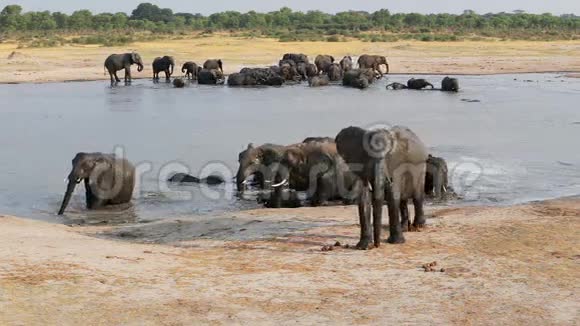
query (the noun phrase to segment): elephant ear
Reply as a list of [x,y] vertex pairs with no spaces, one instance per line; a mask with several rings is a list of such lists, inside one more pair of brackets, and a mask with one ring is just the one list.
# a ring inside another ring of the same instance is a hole
[[335,58],[332,56],[330,56],[331,62],[335,63],[333,62],[335,62]]

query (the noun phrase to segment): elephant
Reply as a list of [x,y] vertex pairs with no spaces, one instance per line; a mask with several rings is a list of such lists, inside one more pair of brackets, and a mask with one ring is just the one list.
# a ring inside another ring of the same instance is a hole
[[332,81],[338,81],[342,80],[343,76],[343,71],[339,64],[333,63],[326,67],[325,73],[327,74],[331,82]]
[[224,82],[224,76],[221,70],[215,69],[202,69],[198,74],[198,83],[201,84],[210,85],[223,84]]
[[330,81],[330,79],[328,75],[324,75],[320,76],[315,76],[309,79],[309,86],[314,87],[326,86],[329,85]]
[[185,73],[185,77],[192,80],[197,80],[198,73],[202,70],[202,67],[199,67],[195,62],[189,61],[185,63],[184,63],[181,70],[183,74],[184,73]]
[[352,57],[350,56],[346,56],[340,61],[340,65],[344,73],[345,72],[346,72],[353,69],[353,64]]
[[368,88],[370,84],[372,84],[375,78],[375,72],[371,69],[354,69],[344,73],[343,80],[343,86],[352,87],[362,89]]
[[120,82],[120,80],[117,75],[117,71],[125,69],[125,76],[124,78],[125,82],[130,82],[132,79],[130,66],[136,63],[138,72],[142,71],[144,67],[142,59],[138,53],[132,52],[133,53],[117,54],[112,54],[105,60],[104,65],[108,72],[110,76],[111,83]]
[[275,164],[280,162],[285,146],[267,143],[257,147],[250,143],[244,151],[240,152],[238,157],[239,167],[236,176],[236,183],[238,192],[243,192],[248,182],[248,180],[252,175],[258,183],[261,189],[266,189],[271,185],[274,175]]
[[167,180],[168,182],[181,184],[184,183],[195,183],[200,184],[217,185],[225,183],[225,181],[222,177],[213,175],[201,179],[184,173],[176,173]]
[[380,68],[381,65],[385,65],[387,75],[389,72],[389,65],[385,56],[373,55],[368,55],[364,54],[359,57],[358,62],[359,68],[370,68],[377,72],[382,79],[383,73]]
[[276,174],[274,189],[271,199],[267,206],[274,208],[281,208],[282,204],[285,186],[289,186],[291,190],[302,191],[307,191],[312,206],[320,206],[331,200],[342,200],[346,204],[350,204],[358,197],[360,186],[360,181],[356,175],[352,173],[337,151],[336,144],[332,142],[309,142],[285,148],[279,168]]
[[[338,152],[356,175],[360,177],[363,183],[358,200],[358,210],[361,228],[360,240],[356,246],[360,249],[367,249],[372,239],[375,247],[379,247],[381,242],[382,208],[385,198],[387,203],[389,216],[389,229],[390,233],[387,243],[405,243],[403,232],[409,226],[407,202],[411,198],[415,207],[415,217],[413,223],[415,227],[423,227],[426,221],[423,211],[424,187],[426,170],[427,152],[425,146],[421,141],[410,129],[400,126],[395,126],[389,129],[368,130],[351,126],[340,131],[335,139]],[[373,218],[373,225],[371,226],[371,210]]]
[[394,82],[395,83],[388,84],[386,87],[387,89],[392,88],[393,90],[397,90],[408,89],[408,87],[402,83]]
[[240,73],[236,73],[229,76],[228,81],[228,86],[255,86],[259,85],[274,86],[281,86],[285,81],[283,77],[279,75],[276,71],[271,68],[243,68]]
[[101,208],[107,205],[116,205],[130,202],[135,184],[135,167],[126,159],[117,158],[114,154],[92,153],[81,153],[76,154],[72,161],[72,169],[68,177],[68,184],[58,215],[63,215],[77,184],[84,180],[86,195],[86,207],[91,210]]
[[326,71],[327,67],[335,62],[335,60],[333,56],[329,55],[318,55],[315,59],[315,64],[319,72]]
[[301,142],[304,143],[310,143],[314,142],[323,143],[327,142],[330,143],[334,143],[334,138],[326,137],[307,137]]
[[284,54],[282,60],[291,60],[295,62],[297,64],[301,62],[307,63],[308,65],[309,61],[308,56],[304,54],[300,54],[288,53],[286,54]]
[[429,86],[432,88],[430,89],[434,89],[434,86],[430,83],[424,79],[419,79],[411,78],[407,83],[407,88],[409,89],[420,90],[425,88]]
[[219,70],[223,75],[223,63],[221,59],[209,59],[205,61],[203,65],[203,69],[212,70]]
[[301,75],[303,80],[307,80],[313,77],[318,75],[318,71],[315,64],[309,64],[302,62],[298,64],[297,65],[297,70],[300,75]]
[[433,156],[429,153],[427,160],[427,166],[425,184],[425,194],[429,197],[439,200],[444,199],[447,194],[453,195],[454,193],[453,189],[449,186],[448,181],[448,167],[446,161],[442,158]]
[[234,73],[230,75],[229,74],[227,82],[228,86],[254,86],[258,84],[256,79],[250,74],[246,73]]
[[286,80],[289,81],[300,81],[302,78],[301,74],[298,72],[296,64],[292,64],[293,61],[289,60],[285,60],[280,63],[279,67],[275,71]]
[[153,79],[158,81],[160,72],[164,72],[167,80],[169,80],[174,70],[175,65],[175,61],[173,57],[169,56],[159,57],[155,58],[152,64],[153,74]]
[[183,79],[179,78],[175,78],[173,81],[173,86],[176,88],[183,88],[185,87],[185,83]]
[[446,77],[442,80],[441,89],[442,91],[453,92],[458,92],[459,90],[459,84],[457,79],[455,78]]

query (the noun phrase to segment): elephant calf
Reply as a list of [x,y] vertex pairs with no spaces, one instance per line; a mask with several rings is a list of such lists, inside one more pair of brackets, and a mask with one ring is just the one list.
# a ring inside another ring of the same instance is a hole
[[323,76],[316,76],[309,79],[309,86],[314,87],[326,86],[330,84],[330,80],[329,76],[325,75],[321,75]]
[[319,72],[322,72],[327,70],[329,66],[335,62],[335,60],[333,56],[329,55],[318,55],[315,59],[315,64]]
[[355,69],[348,71],[344,74],[343,79],[343,85],[348,87],[352,87],[362,89],[368,88],[370,84],[374,83],[375,76],[375,72],[371,69]]
[[189,61],[185,63],[184,63],[182,67],[182,73],[185,73],[185,77],[192,80],[197,80],[198,73],[203,69],[202,67],[198,66],[195,62]]
[[212,85],[223,84],[224,82],[224,76],[221,70],[215,69],[201,69],[203,70],[199,71],[198,78],[198,84]]
[[401,83],[396,82],[389,84],[386,87],[387,89],[392,88],[390,89],[397,90],[408,89],[408,87]]
[[459,90],[459,83],[457,79],[455,78],[445,77],[442,81],[441,91],[454,92],[458,92]]
[[62,215],[67,207],[76,185],[83,181],[85,186],[86,196],[86,203],[87,209],[98,209],[108,205],[114,205],[128,203],[131,199],[135,182],[135,168],[128,160],[117,158],[114,154],[92,153],[79,153],[72,159],[72,169],[68,177],[68,185],[60,208],[58,214]]
[[173,81],[173,86],[176,88],[183,88],[185,87],[185,83],[183,79],[179,78],[175,78]]
[[411,78],[407,83],[407,88],[410,89],[419,90],[423,89],[427,87],[431,87],[431,89],[434,89],[434,86],[430,83],[424,79],[419,79]]
[[350,56],[346,56],[340,61],[340,65],[344,73],[345,72],[346,72],[353,69],[353,64],[352,57]]
[[166,80],[169,80],[174,70],[175,65],[175,61],[173,57],[169,56],[159,57],[155,58],[152,64],[153,76],[153,80],[158,80],[160,71],[165,73]]

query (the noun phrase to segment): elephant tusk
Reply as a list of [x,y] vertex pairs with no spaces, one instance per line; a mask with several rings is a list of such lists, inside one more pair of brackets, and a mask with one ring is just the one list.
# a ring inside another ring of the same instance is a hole
[[274,184],[270,187],[274,188],[277,188],[288,184],[288,179],[284,179],[283,181],[277,184]]
[[84,179],[80,178],[77,178],[76,181],[77,185],[78,184]]
[[447,191],[447,189],[445,185],[443,185],[442,188],[443,188],[443,192],[446,193]]

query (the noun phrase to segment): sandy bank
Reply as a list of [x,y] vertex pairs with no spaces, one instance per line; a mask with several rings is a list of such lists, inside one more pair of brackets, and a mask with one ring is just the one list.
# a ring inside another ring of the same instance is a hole
[[[343,244],[355,244],[358,232],[354,207],[307,208],[291,210],[260,210],[210,217],[190,217],[136,226],[95,228],[71,227],[0,216],[0,324],[169,324],[176,325],[196,323],[299,324],[485,324],[492,320],[496,324],[541,325],[580,324],[578,288],[580,253],[580,200],[567,199],[512,207],[430,208],[429,227],[422,232],[406,234],[407,243],[403,245],[385,245],[370,252],[341,248],[322,253],[321,246],[339,241]],[[445,272],[424,272],[420,265],[433,261]]]
[[290,52],[303,52],[314,58],[317,54],[328,53],[340,58],[345,55],[358,55],[364,53],[384,54],[388,56],[392,73],[419,74],[486,74],[540,72],[580,72],[580,41],[542,42],[517,41],[473,42],[431,42],[403,41],[391,43],[372,43],[356,41],[331,43],[327,42],[280,42],[270,39],[251,39],[218,36],[205,38],[195,38],[188,40],[162,40],[144,43],[137,43],[123,47],[75,46],[33,49],[18,49],[16,43],[0,43],[0,83],[42,82],[76,80],[93,80],[108,79],[103,70],[103,62],[109,54],[135,50],[141,53],[146,65],[145,70],[141,73],[135,72],[135,77],[148,78],[152,75],[150,64],[155,57],[165,55],[174,55],[180,67],[183,62],[191,60],[201,63],[208,58],[220,58],[224,60],[226,73],[234,72],[245,66],[265,66],[276,64],[283,53]]

